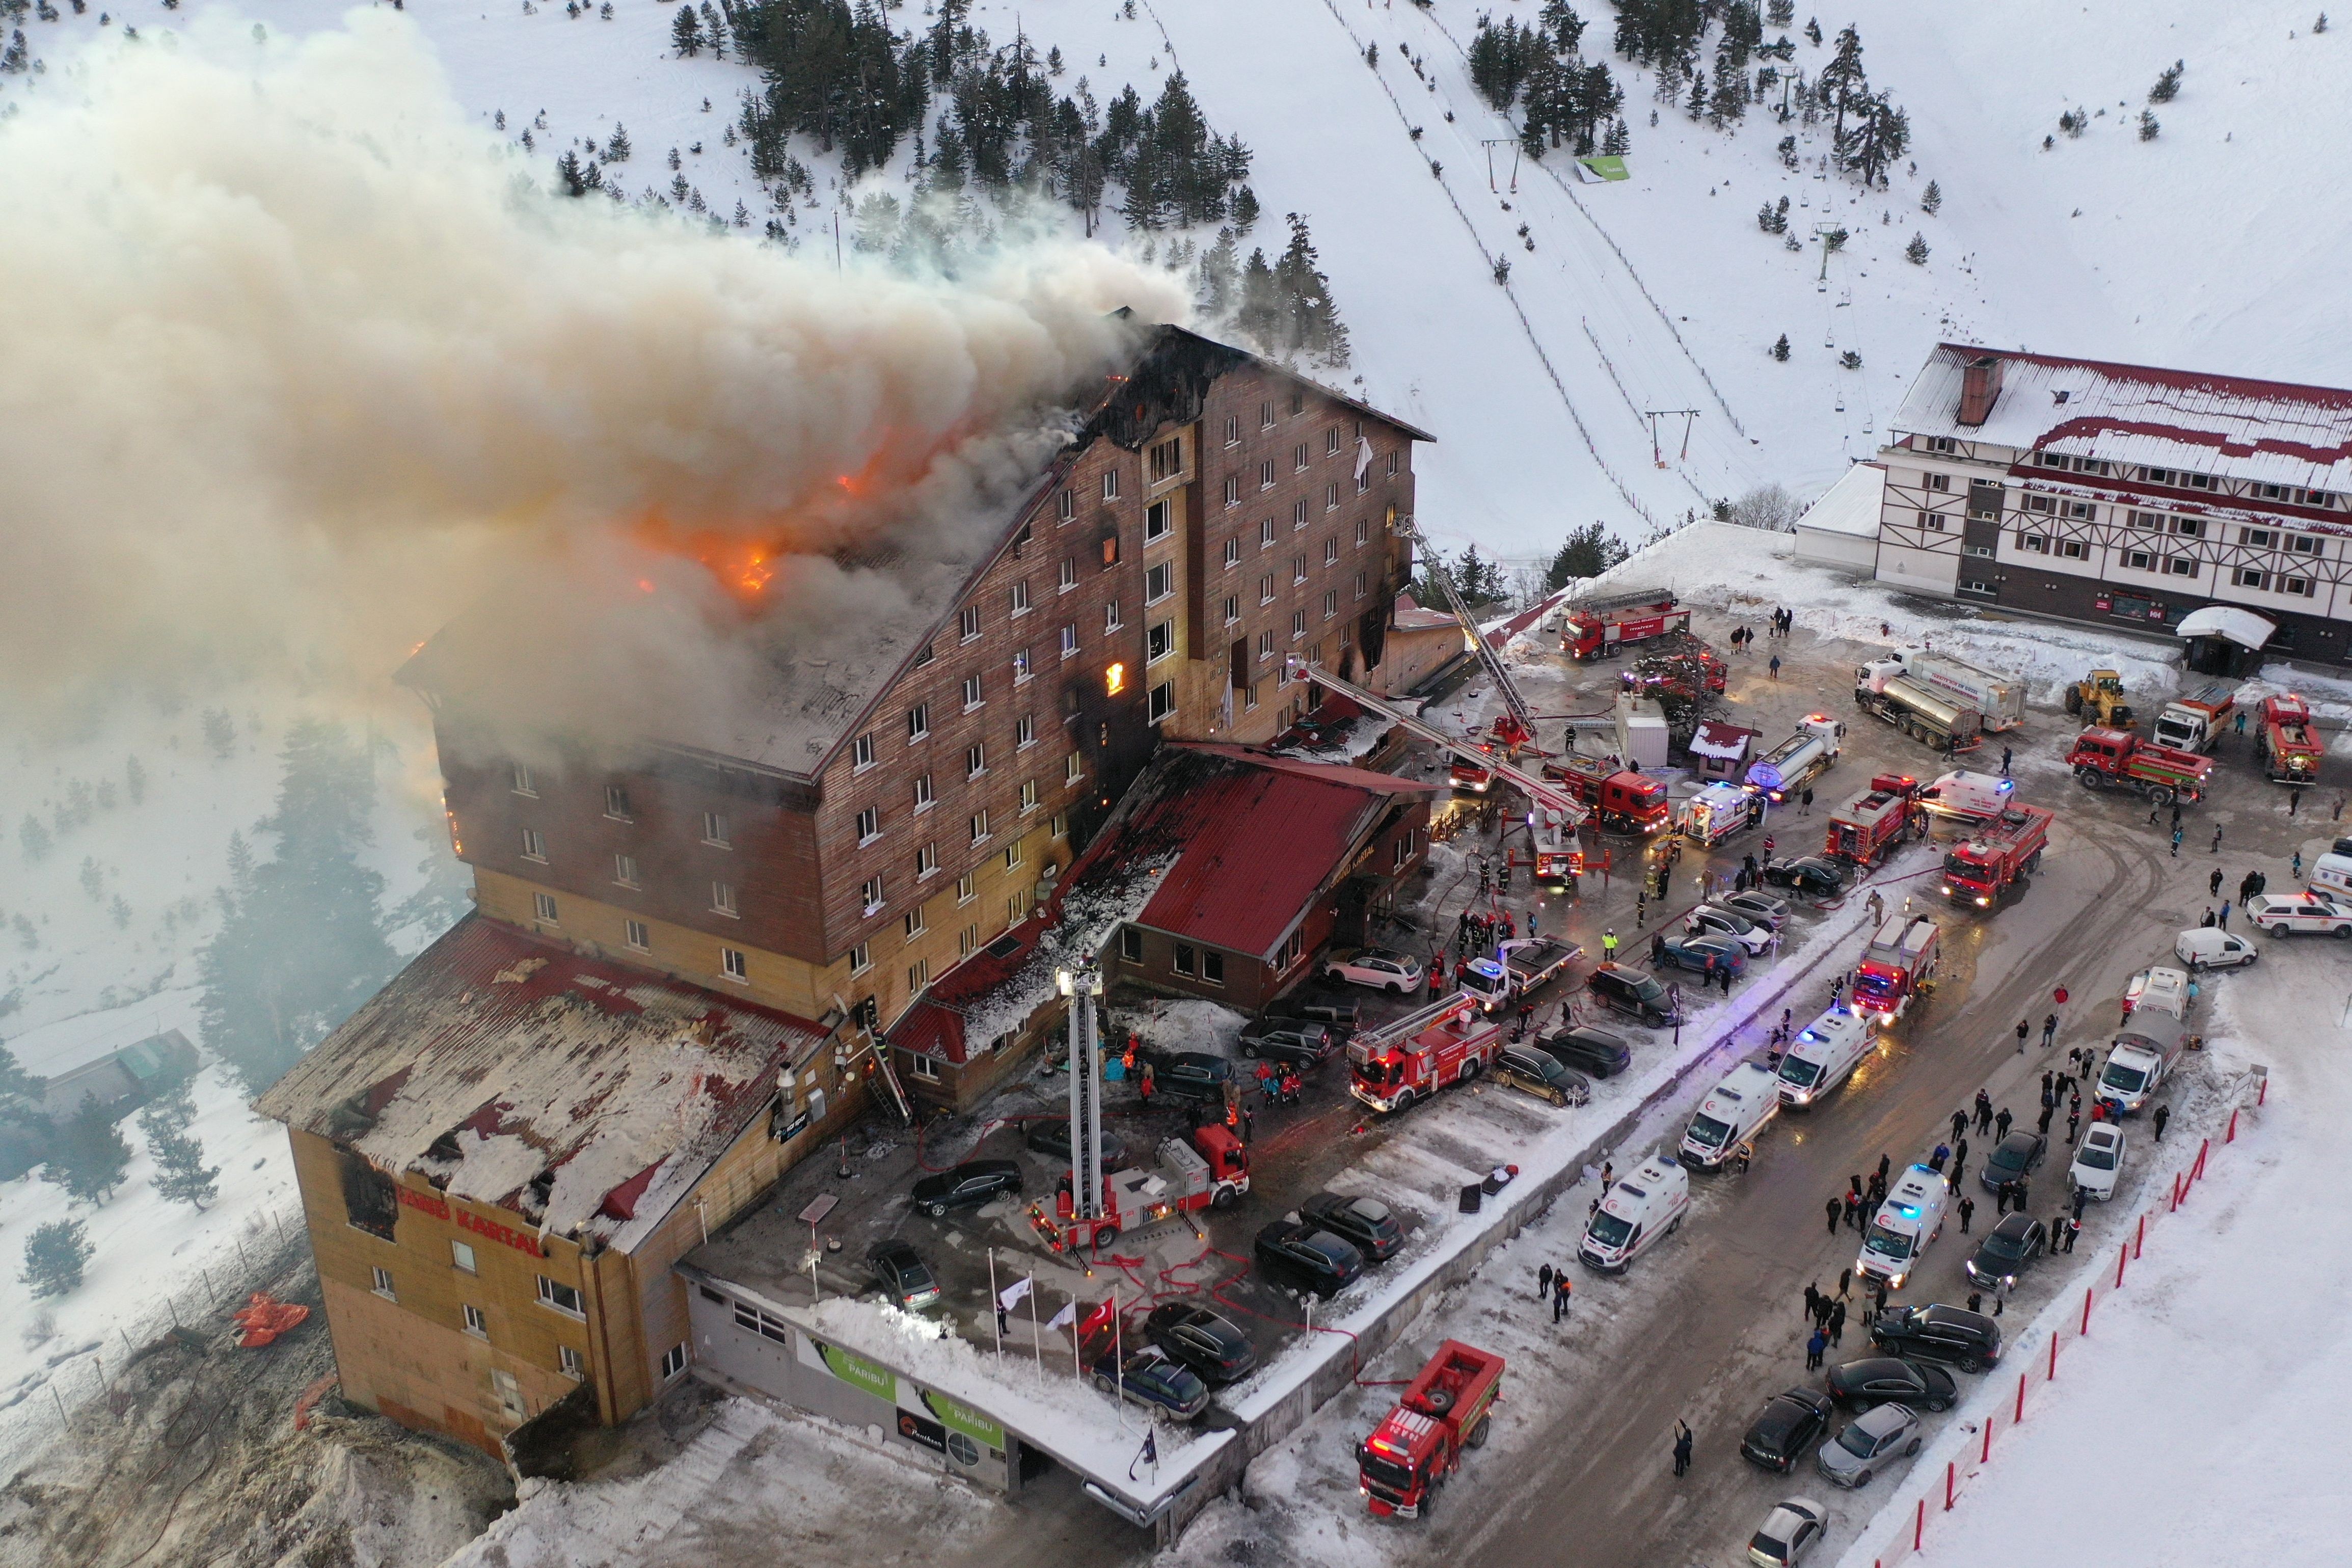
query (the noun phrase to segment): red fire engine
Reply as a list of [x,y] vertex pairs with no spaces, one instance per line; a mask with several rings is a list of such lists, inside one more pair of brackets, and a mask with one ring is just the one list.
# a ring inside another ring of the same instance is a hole
[[1032,1226],[1055,1251],[1079,1251],[1110,1246],[1120,1235],[1178,1215],[1207,1207],[1227,1208],[1250,1188],[1246,1151],[1238,1138],[1223,1125],[1212,1123],[1192,1131],[1191,1144],[1171,1137],[1160,1144],[1157,1168],[1130,1168],[1105,1173],[1103,1213],[1097,1218],[1078,1218],[1066,1178],[1056,1194],[1055,1213],[1047,1215],[1042,1203],[1031,1205]]
[[1898,913],[1888,915],[1867,946],[1855,975],[1852,999],[1856,1012],[1876,1015],[1882,1025],[1890,1024],[1904,1014],[1914,997],[1932,990],[1938,963],[1938,928],[1928,918]]
[[1360,1447],[1360,1489],[1375,1515],[1423,1516],[1428,1511],[1437,1489],[1462,1463],[1465,1448],[1485,1446],[1493,1405],[1498,1396],[1505,1363],[1502,1357],[1449,1339],[1409,1385],[1403,1396]]
[[1687,632],[1691,611],[1676,607],[1672,594],[1655,590],[1584,602],[1570,608],[1562,619],[1562,650],[1577,659],[1614,657],[1623,647],[1648,642],[1670,632]]
[[1902,775],[1880,775],[1873,778],[1869,788],[1836,809],[1830,817],[1823,855],[1861,866],[1876,866],[1893,847],[1910,837],[1916,819],[1911,804],[1918,787],[1916,779]]
[[1486,1020],[1478,1010],[1478,997],[1464,993],[1413,1014],[1384,1028],[1358,1036],[1349,1045],[1351,1066],[1350,1093],[1362,1103],[1380,1112],[1396,1111],[1486,1069],[1499,1052],[1505,1038],[1502,1022]]
[[1946,855],[1942,889],[1950,900],[1989,909],[2002,891],[2039,864],[2054,815],[2044,807],[2020,805],[1979,827],[1973,836],[1957,845]]
[[2280,692],[2264,698],[2261,710],[2261,730],[2257,739],[2257,757],[2268,780],[2294,785],[2307,785],[2316,783],[2324,748],[2312,731],[2309,709],[2298,695]]
[[1595,813],[1603,829],[1647,835],[1671,826],[1671,805],[1664,784],[1600,759],[1569,755],[1542,764],[1543,777],[1560,784]]

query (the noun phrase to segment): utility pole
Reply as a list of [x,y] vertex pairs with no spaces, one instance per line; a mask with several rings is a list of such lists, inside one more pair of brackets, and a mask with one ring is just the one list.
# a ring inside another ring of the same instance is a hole
[[1520,153],[1520,142],[1515,138],[1499,139],[1482,139],[1480,143],[1486,152],[1490,191],[1496,191],[1493,152],[1496,146],[1509,146],[1514,151],[1507,188],[1510,194],[1517,194],[1517,180]]
[[1843,233],[1841,226],[1833,223],[1813,225],[1813,235],[1822,244],[1821,268],[1817,279],[1817,291],[1826,292],[1826,259],[1835,247],[1831,237]]
[[1645,410],[1644,415],[1650,425],[1653,440],[1654,465],[1662,469],[1668,466],[1663,458],[1659,443],[1657,421],[1662,417],[1681,416],[1685,417],[1685,428],[1678,460],[1687,460],[1689,437],[1692,426],[1700,412],[1697,408]]

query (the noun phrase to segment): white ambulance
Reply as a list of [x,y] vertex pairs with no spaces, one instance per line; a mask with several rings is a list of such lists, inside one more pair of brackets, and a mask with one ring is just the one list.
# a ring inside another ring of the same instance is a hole
[[1680,1164],[1654,1154],[1629,1174],[1617,1180],[1591,1218],[1579,1247],[1579,1258],[1591,1268],[1604,1273],[1623,1271],[1636,1256],[1678,1227],[1689,1206],[1689,1174]]
[[1780,1108],[1776,1078],[1762,1065],[1751,1062],[1738,1067],[1707,1093],[1688,1126],[1678,1152],[1682,1164],[1706,1169],[1719,1168],[1736,1149],[1753,1138]]
[[1921,1256],[1939,1235],[1949,1194],[1944,1175],[1924,1164],[1914,1164],[1903,1171],[1870,1224],[1856,1263],[1857,1272],[1864,1278],[1885,1279],[1891,1289],[1901,1289],[1915,1269]]
[[1778,1092],[1783,1105],[1801,1108],[1811,1106],[1839,1087],[1870,1052],[1876,1041],[1874,1016],[1856,1014],[1841,1006],[1833,1007],[1799,1032],[1781,1060],[1778,1074]]

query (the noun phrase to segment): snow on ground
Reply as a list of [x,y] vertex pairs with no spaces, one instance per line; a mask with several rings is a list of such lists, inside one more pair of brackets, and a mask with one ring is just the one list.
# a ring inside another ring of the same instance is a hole
[[[2346,1049],[2347,968],[2335,945],[2271,939],[2245,980],[2220,988],[2210,1046],[2218,1076],[2260,1062],[2272,1071],[2267,1106],[2242,1122],[2239,1143],[2216,1150],[2184,1210],[2154,1226],[2121,1291],[2101,1290],[2087,1339],[2065,1338],[2057,1384],[2034,1387],[2026,1424],[1997,1431],[1993,1462],[1952,1514],[1930,1513],[1926,1563],[2061,1562],[2084,1568],[2222,1563],[2307,1565],[2340,1561],[2352,1514],[2335,1433],[2352,1379],[2352,1347],[2328,1327],[2342,1320],[2341,1259],[2352,1255],[2352,1210],[2312,1199],[2315,1184],[2332,1180],[2336,1131],[2352,1113],[2352,1058]],[[1883,1518],[1843,1558],[1843,1568],[1868,1568],[1899,1521]],[[1918,1488],[1906,1484],[1888,1495],[1906,1511]],[[1931,1450],[1917,1475],[1941,1462]]]

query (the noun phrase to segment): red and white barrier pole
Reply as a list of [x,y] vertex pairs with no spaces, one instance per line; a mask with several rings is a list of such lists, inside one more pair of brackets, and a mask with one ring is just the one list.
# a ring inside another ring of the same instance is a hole
[[2168,1212],[2178,1212],[2182,1196],[2182,1179],[2179,1173],[2176,1173],[2172,1181]]
[[1989,1413],[1984,1423],[1982,1453],[1980,1458],[1980,1464],[1989,1464],[1995,1419]]
[[2126,1266],[2130,1255],[2130,1247],[2124,1246],[2119,1248],[2118,1265],[2116,1283],[2118,1289],[2124,1282]]
[[2137,1218],[2135,1239],[2132,1250],[2133,1256],[2137,1260],[2142,1254],[2144,1247],[2146,1213],[2144,1211]]
[[2080,1332],[2083,1337],[2086,1337],[2093,1301],[2094,1293],[2092,1289],[2086,1287],[2082,1322]]
[[2054,1381],[2055,1371],[2058,1356],[2058,1336],[2053,1332],[2050,1342],[2050,1352],[2048,1371],[2045,1381]]
[[1918,1501],[1916,1518],[1914,1549],[1915,1552],[1924,1551],[1924,1526],[1927,1504],[1924,1495]]
[[2210,1152],[2210,1137],[2200,1141],[2200,1150],[2191,1172],[2191,1181],[2201,1179],[2204,1174],[2207,1156]]
[[[2023,1418],[2028,1374],[2021,1372],[2020,1375],[2013,1424],[2021,1424]],[[2054,1335],[2053,1337],[2053,1372],[2054,1375]]]
[[1943,1510],[1951,1511],[1956,1500],[1956,1461],[1948,1461],[1946,1498]]
[[2267,1088],[2267,1075],[2265,1074],[2258,1082],[2257,1107],[2263,1106],[2266,1099]]
[[2233,1142],[2235,1137],[2238,1115],[2238,1109],[2232,1108],[2225,1133],[2225,1142]]

